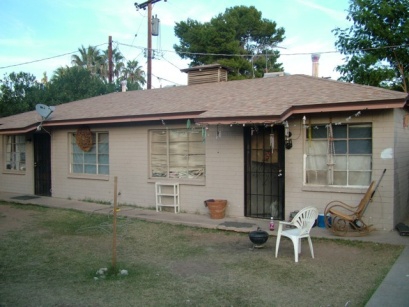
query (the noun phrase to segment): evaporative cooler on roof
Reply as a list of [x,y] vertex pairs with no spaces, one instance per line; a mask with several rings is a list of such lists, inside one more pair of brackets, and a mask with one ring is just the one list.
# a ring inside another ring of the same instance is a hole
[[227,82],[228,72],[232,70],[228,68],[219,64],[211,64],[207,65],[197,66],[181,70],[182,72],[186,72],[188,75],[188,85],[193,85],[197,84],[210,83]]

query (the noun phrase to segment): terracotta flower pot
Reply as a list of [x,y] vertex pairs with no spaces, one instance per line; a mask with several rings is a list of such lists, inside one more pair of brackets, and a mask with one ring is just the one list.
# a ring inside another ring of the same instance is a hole
[[210,216],[213,219],[221,219],[225,217],[225,212],[227,204],[227,200],[214,199],[210,199],[205,201],[205,205],[209,208]]

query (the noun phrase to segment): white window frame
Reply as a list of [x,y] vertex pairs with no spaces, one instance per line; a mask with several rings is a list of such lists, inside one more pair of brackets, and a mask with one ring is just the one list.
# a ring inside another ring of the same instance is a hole
[[22,173],[26,173],[26,136],[22,134],[16,135],[6,135],[4,139],[4,158],[5,156],[3,167],[5,172]]
[[149,179],[160,179],[194,182],[205,182],[206,164],[205,144],[201,130],[189,129],[155,129],[149,130]]
[[[323,129],[328,132],[329,124],[314,124],[307,128],[306,135],[304,157],[304,186],[346,187],[350,188],[359,187],[366,187],[370,184],[372,176],[373,150],[373,127],[371,123],[358,123],[354,124],[344,124],[336,125],[332,124],[333,133],[332,144],[329,140],[328,134],[324,136]],[[352,129],[361,128],[363,135],[359,137],[351,134]],[[336,133],[337,128],[343,129],[344,126],[346,135],[341,136]],[[314,129],[321,129],[320,136],[317,131],[317,137],[314,137]],[[360,142],[364,146],[358,147],[356,142]],[[333,151],[333,156],[328,153]]]
[[[77,145],[76,140],[75,133],[70,133],[70,174],[76,176],[109,176],[110,169],[109,156],[109,132],[92,132],[93,143],[92,148],[88,151],[84,151]],[[95,170],[95,172],[91,172],[88,170]]]

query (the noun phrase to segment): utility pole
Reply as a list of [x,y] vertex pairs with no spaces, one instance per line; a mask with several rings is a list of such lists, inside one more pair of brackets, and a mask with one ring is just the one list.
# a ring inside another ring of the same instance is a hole
[[112,36],[109,36],[108,51],[108,72],[109,84],[113,83],[112,82],[113,74],[113,69],[112,52]]
[[[147,6],[148,8],[148,38],[147,45],[148,43],[147,52],[147,89],[151,89],[152,85],[152,4],[154,4],[161,1],[162,0],[149,0],[141,4],[135,3],[134,4],[137,10],[142,9],[146,9]],[[165,2],[168,0],[164,0]]]
[[147,77],[147,90],[151,89],[152,83],[152,4],[150,0],[148,3],[148,38],[147,45],[148,43],[147,63],[147,68],[148,72]]

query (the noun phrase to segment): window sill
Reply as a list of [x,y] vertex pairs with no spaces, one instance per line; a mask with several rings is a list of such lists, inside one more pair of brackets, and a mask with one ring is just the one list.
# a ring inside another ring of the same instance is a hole
[[156,178],[148,178],[148,183],[154,183],[158,182],[165,183],[177,183],[185,185],[192,185],[199,186],[203,186],[206,184],[205,180],[193,180],[177,178],[171,178],[173,179],[165,178],[158,177]]
[[83,174],[70,174],[66,177],[73,179],[79,179],[96,180],[102,180],[107,181],[111,178],[110,177],[109,175],[101,175]]
[[2,174],[3,173],[4,174],[19,175],[25,175],[26,173],[26,171],[9,170],[8,170],[3,170]]
[[368,187],[350,187],[336,186],[332,186],[304,185],[302,189],[302,191],[315,192],[322,192],[339,193],[360,194],[364,193],[367,191]]

